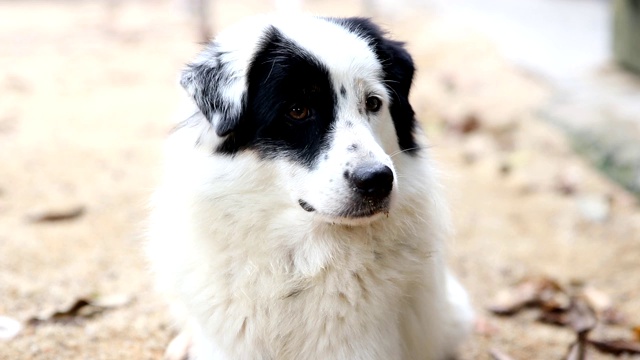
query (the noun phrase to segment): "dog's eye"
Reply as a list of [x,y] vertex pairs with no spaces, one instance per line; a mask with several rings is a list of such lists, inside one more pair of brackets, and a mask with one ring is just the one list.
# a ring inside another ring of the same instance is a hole
[[382,102],[379,97],[373,96],[371,96],[366,99],[365,104],[367,110],[371,112],[376,112],[380,110],[382,103]]
[[289,110],[288,114],[292,119],[297,120],[303,120],[309,117],[310,112],[308,108],[308,107],[296,104],[292,106]]

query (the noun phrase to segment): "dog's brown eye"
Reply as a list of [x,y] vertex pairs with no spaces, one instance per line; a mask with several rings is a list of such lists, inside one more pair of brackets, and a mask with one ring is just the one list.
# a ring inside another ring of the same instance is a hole
[[376,112],[380,110],[382,103],[382,102],[379,97],[373,96],[371,96],[366,99],[365,105],[367,110],[371,112]]
[[288,115],[293,119],[296,120],[302,120],[306,119],[309,115],[309,110],[307,107],[299,105],[295,105],[290,108]]

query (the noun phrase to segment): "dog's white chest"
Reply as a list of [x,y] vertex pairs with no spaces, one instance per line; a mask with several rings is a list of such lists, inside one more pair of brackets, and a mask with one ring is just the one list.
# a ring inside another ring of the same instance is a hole
[[404,299],[405,288],[416,261],[398,249],[376,249],[361,244],[357,246],[343,246],[344,253],[333,253],[321,269],[312,275],[301,273],[296,265],[296,256],[302,254],[288,253],[273,257],[269,263],[237,262],[232,271],[227,270],[216,282],[227,282],[225,287],[218,289],[208,305],[208,320],[202,325],[217,336],[221,348],[233,358],[270,359],[322,359],[326,358],[363,359],[382,359],[399,358],[402,354],[398,316]]

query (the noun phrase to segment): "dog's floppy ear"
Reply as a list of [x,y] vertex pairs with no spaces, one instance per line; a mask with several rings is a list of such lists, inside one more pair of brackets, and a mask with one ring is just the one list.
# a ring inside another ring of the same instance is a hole
[[387,38],[382,30],[369,19],[353,17],[354,18],[330,19],[367,41],[383,68],[385,85],[391,98],[390,112],[392,117],[398,138],[398,142],[401,150],[412,153],[418,150],[418,146],[415,141],[414,132],[416,126],[415,115],[409,100],[409,95],[415,70],[414,64],[410,55],[404,47],[404,43]]
[[228,135],[237,127],[242,116],[246,93],[245,73],[238,74],[234,72],[234,68],[224,61],[224,54],[219,51],[216,44],[212,43],[203,51],[193,63],[188,64],[186,69],[182,72],[180,83],[193,99],[200,111],[213,126],[217,135],[221,137]]

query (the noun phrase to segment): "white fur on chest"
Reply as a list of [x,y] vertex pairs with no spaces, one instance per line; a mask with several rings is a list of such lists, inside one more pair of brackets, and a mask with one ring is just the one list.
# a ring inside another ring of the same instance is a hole
[[189,309],[188,316],[196,319],[203,337],[201,354],[207,359],[437,359],[445,357],[447,330],[442,328],[444,314],[451,310],[446,295],[446,273],[442,258],[442,241],[446,231],[446,213],[437,195],[437,187],[425,159],[395,159],[399,177],[397,205],[390,214],[367,226],[334,225],[313,220],[313,215],[292,206],[285,187],[277,185],[279,170],[247,153],[230,160],[178,146],[171,149],[168,170],[167,180],[157,193],[149,252],[162,286]]

